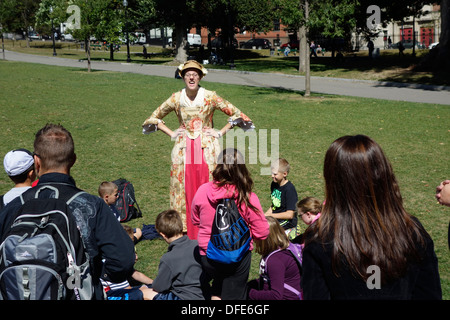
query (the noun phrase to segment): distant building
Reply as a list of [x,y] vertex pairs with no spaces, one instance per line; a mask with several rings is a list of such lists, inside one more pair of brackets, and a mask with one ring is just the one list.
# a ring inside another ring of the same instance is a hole
[[[427,48],[432,43],[439,42],[441,23],[440,5],[435,4],[433,5],[425,5],[422,9],[423,15],[417,18],[407,17],[402,21],[394,22],[389,23],[386,27],[378,26],[379,35],[374,39],[372,39],[376,48],[384,49],[389,47],[389,37],[393,46],[400,41],[412,43],[414,38],[418,47]],[[354,33],[352,37],[352,45],[354,50],[362,49],[367,50],[367,40],[360,34]]]
[[[292,32],[286,30],[286,26],[282,25],[279,20],[275,20],[273,29],[267,33],[261,32],[260,33],[244,31],[236,34],[235,37],[238,43],[245,42],[251,39],[257,38],[261,38],[268,39],[271,43],[273,47],[281,46],[279,45],[289,42],[291,38],[296,37],[296,33]],[[202,44],[206,47],[208,43],[208,38],[209,32],[207,28],[193,28],[189,30],[189,33],[193,33],[200,34],[202,39]],[[220,33],[218,29],[215,33],[210,35],[211,39],[212,40],[218,37]]]

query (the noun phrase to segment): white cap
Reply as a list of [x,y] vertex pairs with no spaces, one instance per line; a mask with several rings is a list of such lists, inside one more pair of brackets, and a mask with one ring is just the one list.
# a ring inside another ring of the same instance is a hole
[[8,176],[16,176],[21,174],[25,172],[34,164],[34,160],[33,156],[31,152],[25,149],[18,149],[9,152],[5,155],[4,160],[4,168]]

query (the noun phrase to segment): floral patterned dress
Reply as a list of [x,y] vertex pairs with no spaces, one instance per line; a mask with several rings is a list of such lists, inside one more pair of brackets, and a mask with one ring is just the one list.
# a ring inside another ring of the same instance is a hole
[[237,126],[245,130],[255,128],[251,120],[237,108],[227,101],[218,96],[215,92],[207,90],[201,87],[194,101],[190,101],[187,97],[184,89],[175,93],[155,110],[150,117],[143,122],[143,133],[147,134],[157,131],[158,123],[164,123],[162,119],[171,112],[176,112],[181,128],[185,129],[184,133],[175,138],[175,144],[171,156],[172,162],[170,176],[170,208],[176,210],[182,214],[184,230],[191,239],[196,239],[198,230],[192,223],[190,216],[190,206],[193,196],[200,185],[211,180],[213,171],[218,157],[221,151],[219,142],[216,137],[206,135],[202,130],[213,128],[213,115],[215,110],[220,110],[229,116],[228,120],[232,127]]

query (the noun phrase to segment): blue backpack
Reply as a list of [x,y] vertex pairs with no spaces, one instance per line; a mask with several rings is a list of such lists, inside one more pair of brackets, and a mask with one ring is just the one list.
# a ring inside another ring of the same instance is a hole
[[222,263],[227,264],[239,262],[248,251],[250,247],[251,237],[248,225],[239,212],[236,204],[233,199],[222,199],[216,208],[214,220],[212,226],[210,239],[208,243],[206,254],[209,259]]

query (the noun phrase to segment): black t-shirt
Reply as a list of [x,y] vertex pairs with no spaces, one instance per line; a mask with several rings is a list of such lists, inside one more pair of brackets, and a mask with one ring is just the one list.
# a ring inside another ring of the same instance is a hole
[[278,219],[281,226],[285,229],[289,229],[297,226],[297,218],[296,205],[298,200],[298,196],[295,188],[293,184],[289,181],[282,186],[272,181],[271,188],[271,201],[272,213],[277,213],[284,212],[290,210],[294,210],[294,219]]

